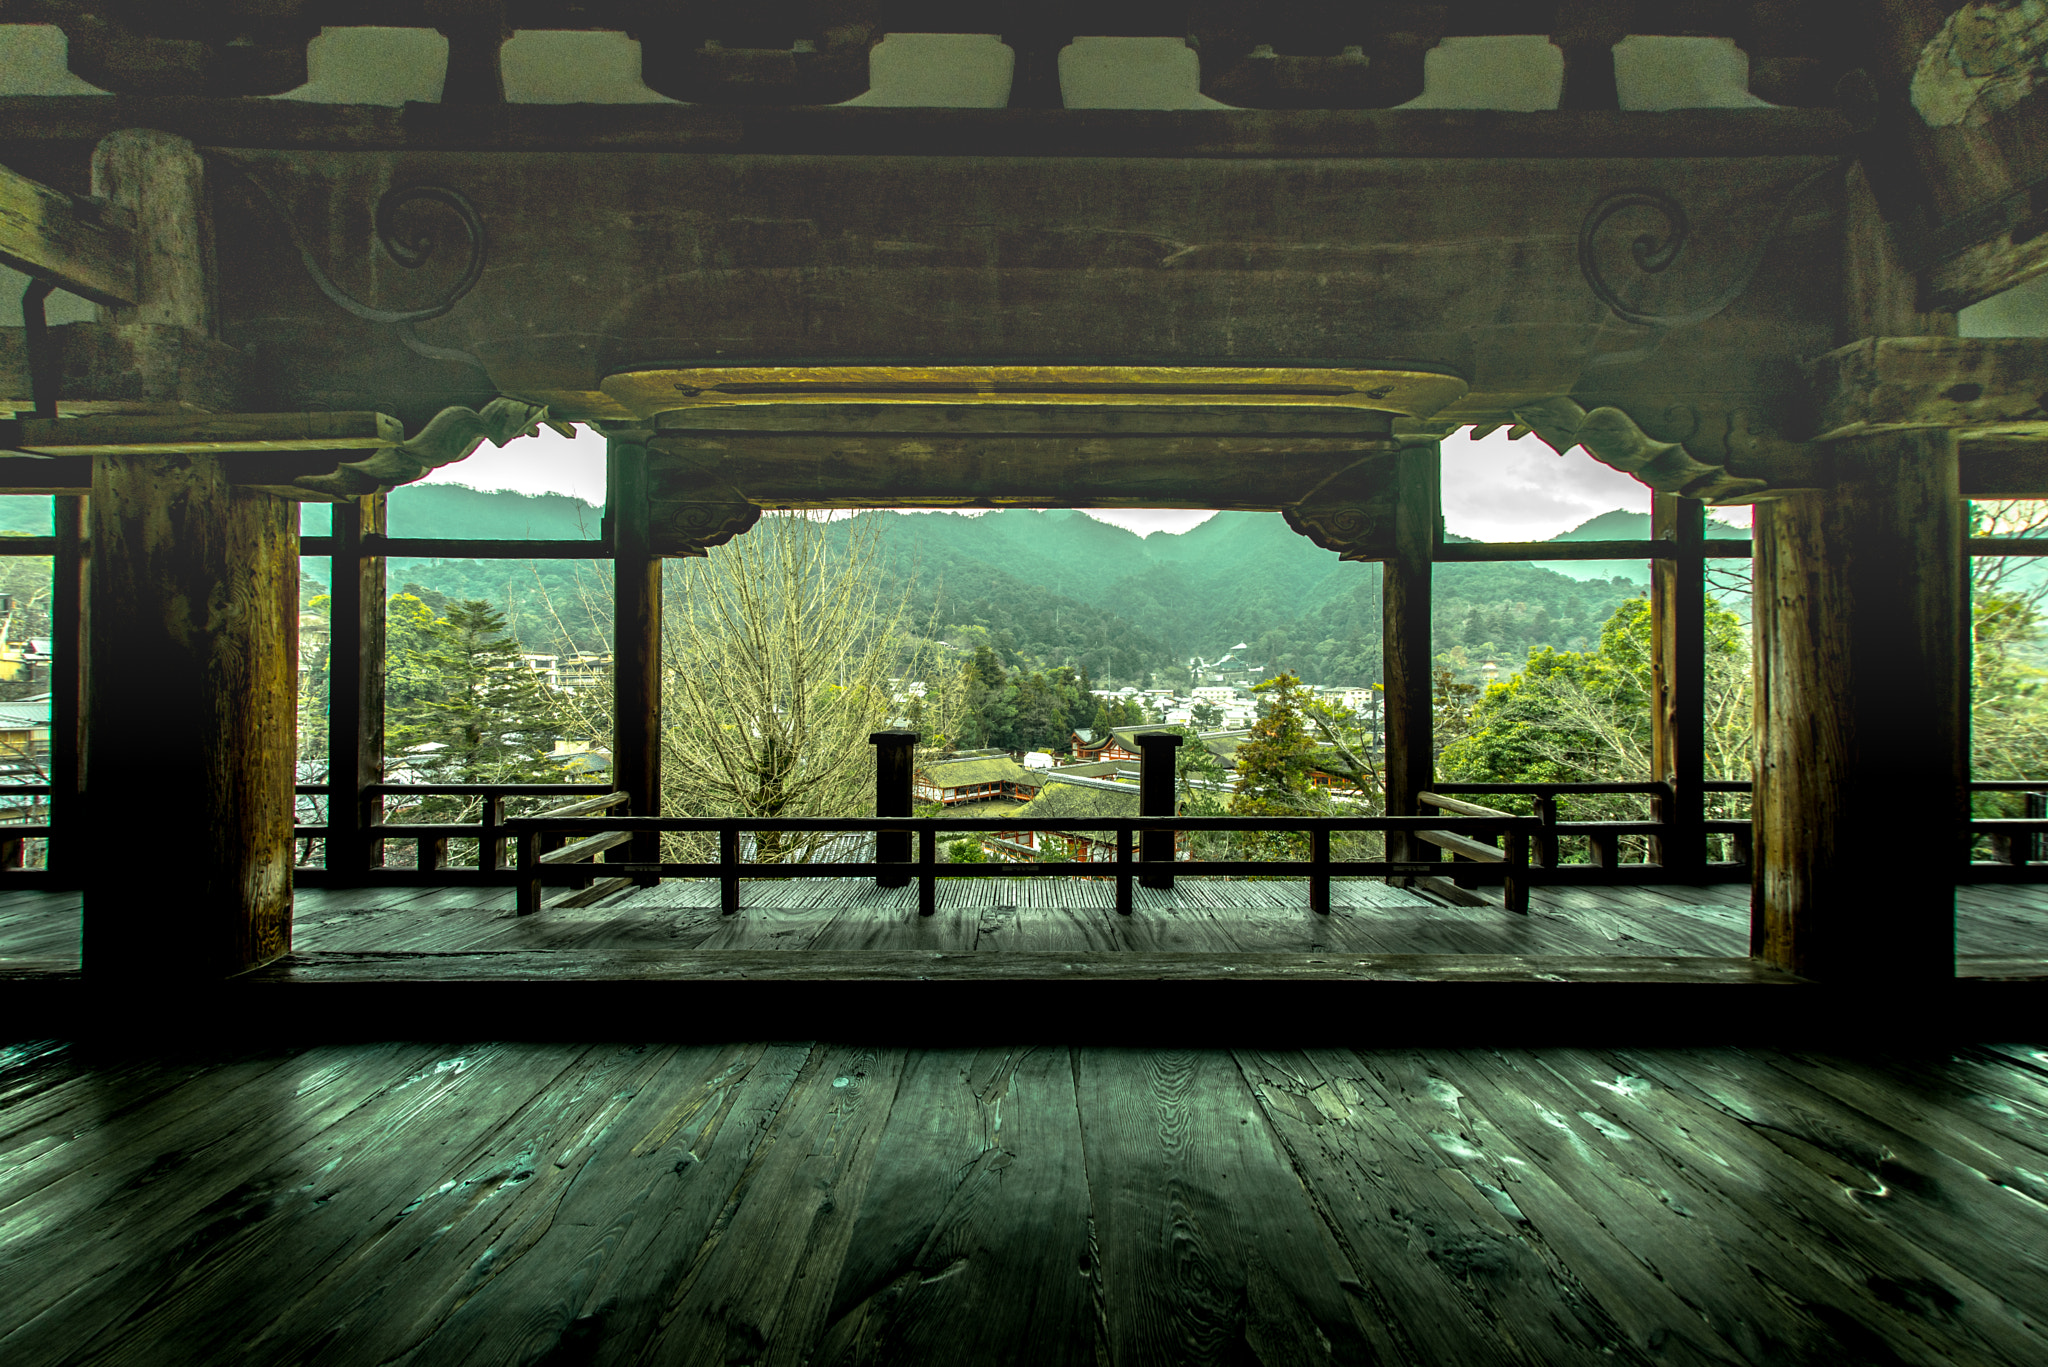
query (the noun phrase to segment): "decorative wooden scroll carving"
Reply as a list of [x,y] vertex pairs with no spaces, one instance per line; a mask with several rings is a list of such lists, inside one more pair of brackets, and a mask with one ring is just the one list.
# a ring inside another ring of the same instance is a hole
[[653,551],[660,555],[674,557],[704,557],[709,548],[725,544],[752,528],[761,516],[762,508],[735,493],[722,500],[715,498],[715,491],[707,490],[707,501],[691,501],[666,505],[652,529]]
[[1598,461],[1632,476],[1654,490],[1712,502],[1740,502],[1767,488],[1767,481],[1734,476],[1722,465],[1710,465],[1696,459],[1683,445],[1652,440],[1624,411],[1606,406],[1589,412],[1568,397],[1559,396],[1514,409],[1516,420],[1560,454],[1576,446],[1582,446]]
[[1329,477],[1293,506],[1280,508],[1288,527],[1322,548],[1334,551],[1345,561],[1383,561],[1393,554],[1394,492],[1385,460],[1376,459],[1357,463]]
[[502,396],[487,403],[481,412],[464,407],[449,407],[437,414],[419,434],[397,446],[380,449],[364,460],[343,464],[330,474],[299,477],[294,485],[334,498],[351,498],[421,479],[429,470],[467,458],[487,439],[498,447],[519,436],[534,435],[547,419],[547,408]]

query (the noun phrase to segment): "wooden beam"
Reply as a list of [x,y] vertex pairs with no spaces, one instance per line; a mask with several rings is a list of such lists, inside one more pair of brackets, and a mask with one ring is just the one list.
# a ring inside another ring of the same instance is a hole
[[1610,110],[1519,112],[1448,110],[1151,111],[648,105],[505,105],[481,120],[472,109],[430,104],[388,108],[179,96],[0,97],[0,124],[9,146],[26,150],[55,144],[90,145],[116,130],[138,126],[164,129],[206,146],[334,151],[644,151],[804,153],[850,156],[1117,156],[1266,158],[1623,157],[1833,156],[1845,151],[1856,131],[1850,120],[1833,108],[1709,109],[1633,114]]
[[[1391,815],[1421,815],[1420,793],[1432,789],[1434,772],[1433,713],[1434,676],[1431,629],[1432,551],[1440,536],[1440,453],[1436,442],[1406,445],[1394,458],[1394,555],[1383,566],[1383,653],[1386,729],[1386,812]],[[1403,834],[1389,833],[1386,850],[1390,861],[1432,859],[1435,851]]]
[[137,299],[136,260],[131,214],[119,207],[73,196],[41,184],[0,166],[0,263],[103,305],[128,304]]
[[[623,429],[607,436],[606,536],[613,548],[613,707],[612,762],[615,787],[629,794],[629,815],[660,815],[661,794],[662,626],[663,608],[662,559],[655,551],[651,520],[650,455],[644,432]],[[637,834],[627,854],[630,862],[651,863],[660,859],[658,834]]]
[[2048,438],[1985,438],[1959,442],[1960,490],[1963,497],[1977,499],[2048,498]]
[[1665,867],[1674,883],[1704,881],[1706,860],[1702,782],[1705,776],[1704,755],[1705,646],[1704,503],[1660,493],[1653,500],[1652,534],[1670,544],[1674,554],[1652,562],[1652,776],[1671,785],[1671,796],[1652,796],[1652,814],[1666,824],[1671,834],[1652,838],[1651,859]]
[[894,506],[1161,507],[1272,510],[1293,505],[1343,471],[1347,487],[1371,493],[1386,489],[1392,476],[1391,438],[1374,436],[1237,436],[1138,435],[1122,437],[1050,436],[868,436],[798,433],[662,433],[650,442],[650,498],[657,506],[698,502],[707,487],[730,489],[762,508],[812,508]]
[[399,420],[376,412],[298,412],[294,413],[221,413],[154,415],[103,415],[0,423],[0,443],[10,449],[51,456],[210,454],[368,450],[399,446],[406,440]]
[[1929,428],[1946,428],[1962,436],[2048,436],[2048,404],[2044,404],[2044,376],[2048,376],[2048,338],[1983,338],[1871,336],[1818,358],[1811,367],[1819,406],[1816,441]]
[[1758,504],[1755,531],[1756,706],[1760,736],[1754,805],[1757,867],[1752,949],[1769,964],[1818,979],[1869,984],[1935,981],[1953,974],[1954,896],[1967,803],[1964,532],[1953,436],[1934,429],[1835,444],[1827,490]]

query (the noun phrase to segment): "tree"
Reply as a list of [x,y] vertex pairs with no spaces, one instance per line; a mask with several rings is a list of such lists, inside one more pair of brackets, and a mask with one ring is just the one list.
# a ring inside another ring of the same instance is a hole
[[[892,720],[891,677],[913,678],[930,659],[902,635],[905,601],[882,602],[878,566],[881,519],[856,519],[845,537],[833,536],[823,516],[777,513],[705,558],[667,562],[664,632],[663,812],[683,816],[836,817],[873,813],[875,762],[869,736]],[[832,833],[761,832],[756,834],[755,859],[764,863],[808,860],[839,838]],[[710,836],[670,838],[676,858],[704,857]]]
[[445,615],[423,624],[417,611],[406,610],[408,639],[397,673],[402,687],[416,694],[386,723],[392,749],[434,781],[451,783],[542,782],[560,777],[546,757],[560,729],[541,680],[525,666],[519,642],[511,636],[504,618],[487,601],[471,600],[449,605]]
[[1221,710],[1215,704],[1205,701],[1195,703],[1191,710],[1191,720],[1196,727],[1213,729],[1221,726],[1223,718]]
[[[1315,747],[1302,711],[1307,699],[1299,677],[1283,672],[1254,686],[1252,692],[1265,695],[1250,734],[1235,752],[1236,780],[1231,810],[1234,815],[1302,816],[1326,810],[1326,803],[1310,781],[1311,758]],[[1240,844],[1248,858],[1306,858],[1309,842],[1305,835],[1252,832]]]
[[[1492,686],[1470,707],[1466,730],[1442,749],[1438,769],[1445,778],[1481,782],[1581,782],[1643,778],[1652,771],[1650,603],[1640,598],[1625,601],[1604,624],[1598,648],[1586,654],[1535,648],[1522,671]],[[1746,635],[1740,618],[1708,601],[1702,705],[1706,742],[1705,777],[1743,779],[1750,778],[1750,666]],[[1641,796],[1625,795],[1577,795],[1566,819],[1637,820],[1646,817]],[[1493,795],[1487,803],[1526,813],[1530,801],[1513,795]],[[1725,815],[1726,798],[1715,794],[1707,815]]]

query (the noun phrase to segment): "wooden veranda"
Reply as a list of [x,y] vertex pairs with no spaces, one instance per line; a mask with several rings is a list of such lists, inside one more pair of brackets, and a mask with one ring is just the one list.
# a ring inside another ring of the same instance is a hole
[[[55,1362],[2039,1362],[2048,1358],[2048,1055],[1986,1038],[2036,1030],[2048,985],[2038,819],[1972,821],[1972,789],[2048,790],[2047,776],[1970,773],[1968,558],[2048,546],[1966,536],[1968,499],[2048,498],[2048,337],[1959,337],[1956,313],[2048,273],[2048,25],[2007,0],[1515,0],[1402,4],[715,4],[693,0],[17,0],[0,9],[4,52],[66,54],[24,93],[0,70],[0,264],[27,275],[20,328],[0,328],[0,492],[52,499],[51,536],[0,539],[0,554],[53,556],[52,732],[46,818],[0,838],[0,1029],[0,1076],[0,1359]],[[936,823],[908,817],[909,739],[881,734],[875,864],[809,879],[755,879],[731,830],[708,867],[659,860],[662,563],[745,537],[765,511],[872,506],[1262,509],[1383,584],[1388,820],[1374,879],[1332,864],[1329,820],[1280,878],[1170,876],[1171,836],[1148,799],[1099,882],[1059,874],[934,881]],[[1559,558],[1559,548],[1446,541],[1439,443],[1506,425],[1634,475],[1654,497],[1652,538],[1565,553],[1654,562],[1655,742],[1641,822],[1571,824],[1568,784],[1528,793],[1536,816],[1487,817],[1488,788],[1436,781],[1429,614],[1436,563]],[[589,789],[489,787],[473,828],[387,823],[383,697],[386,561],[415,555],[590,558],[612,567],[615,796],[541,817],[522,805]],[[594,542],[477,542],[389,537],[385,493],[547,422],[605,433],[608,507]],[[1704,573],[1712,556],[1753,569],[1757,746],[1747,819],[1710,818],[1702,735]],[[1008,108],[860,104],[877,43],[934,27],[992,38],[1012,56]],[[1063,108],[1061,51],[1097,35],[1164,38],[1196,83],[1175,108]],[[292,768],[299,559],[333,557],[331,780],[302,792]],[[314,52],[371,27],[439,54],[433,99],[323,103]],[[1503,37],[1527,39],[1557,88],[1538,108],[1462,108],[1438,64]],[[547,34],[637,62],[637,74],[572,103],[519,102]],[[1643,90],[1643,42],[1703,41],[1750,72],[1727,99]],[[1751,542],[1705,541],[1706,507],[1754,505]],[[331,536],[298,535],[305,502],[333,507]],[[13,868],[21,840],[48,840],[47,868]]]

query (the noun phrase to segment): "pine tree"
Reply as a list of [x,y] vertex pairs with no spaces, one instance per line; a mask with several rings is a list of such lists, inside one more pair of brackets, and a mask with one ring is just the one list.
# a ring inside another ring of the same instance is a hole
[[540,782],[560,779],[560,772],[546,759],[559,728],[542,684],[523,664],[519,642],[510,635],[504,617],[482,599],[450,604],[445,616],[424,622],[425,605],[403,595],[392,600],[394,629],[404,612],[403,658],[395,661],[393,684],[409,695],[406,709],[389,728],[393,749],[438,782]]

